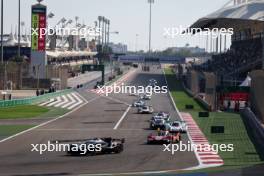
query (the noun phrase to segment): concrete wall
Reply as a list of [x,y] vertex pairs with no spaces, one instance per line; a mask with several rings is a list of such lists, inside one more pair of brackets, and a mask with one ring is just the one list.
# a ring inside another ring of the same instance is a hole
[[[217,102],[216,101],[216,92],[217,78],[215,74],[206,72],[202,73],[195,71],[190,71],[187,75],[187,87],[195,99],[196,99],[204,105],[205,107],[211,111],[217,110],[215,106]],[[204,99],[203,99],[198,96],[197,95],[202,92],[200,92],[199,81],[201,78],[205,80],[205,93],[204,91],[205,96]]]
[[59,81],[60,83],[59,89],[65,89],[69,86],[67,84],[68,78],[68,72],[70,68],[68,67],[70,66],[64,66],[52,65],[48,65],[46,69],[46,77],[49,79],[55,80],[55,79]]
[[64,66],[60,67],[60,73],[59,77],[60,75],[61,85],[61,89],[66,89],[68,86],[68,73],[69,67],[67,66]]
[[32,51],[31,54],[31,58],[30,67],[31,76],[35,78],[45,79],[46,77],[45,78],[46,72],[46,68],[45,70],[47,63],[47,56],[45,51],[41,52],[36,51]]
[[[0,64],[0,90],[2,90],[6,88],[11,89],[11,85],[12,87],[12,89],[20,89],[22,86],[22,78],[26,76],[27,74],[26,72],[27,68],[27,64],[19,64],[11,62],[7,62],[9,63],[5,65]],[[8,83],[9,81],[9,85]],[[12,81],[12,85],[11,83]]]
[[256,148],[258,153],[260,156],[263,161],[264,159],[264,149],[263,151],[264,145],[264,128],[261,123],[255,115],[250,109],[251,108],[246,108],[241,111],[241,115],[242,117],[248,132],[249,136],[254,144]]
[[264,70],[255,70],[257,71],[253,71],[250,73],[250,77],[252,78],[251,84],[250,101],[251,108],[252,110],[261,121],[264,122]]
[[216,104],[216,89],[217,79],[214,73],[210,73],[206,72],[205,71],[204,76],[206,82],[205,93],[205,101],[210,105],[211,105],[212,110],[216,110],[215,106]]
[[199,78],[198,80],[199,76],[198,78],[199,73],[196,71],[190,71],[187,76],[187,86],[191,91],[194,95],[198,93],[199,93]]

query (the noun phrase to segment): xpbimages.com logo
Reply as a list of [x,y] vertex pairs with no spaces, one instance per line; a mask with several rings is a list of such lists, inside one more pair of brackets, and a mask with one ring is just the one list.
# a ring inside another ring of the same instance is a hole
[[168,92],[168,87],[166,86],[146,86],[148,87],[140,86],[128,86],[123,83],[121,85],[117,85],[115,82],[113,85],[107,86],[98,86],[97,89],[98,87],[97,93],[103,94],[106,96],[110,96],[108,95],[112,93],[117,94],[137,94],[135,95],[146,94],[147,96],[151,96],[154,94],[167,94]]
[[216,154],[217,154],[220,152],[233,152],[234,150],[234,144],[195,144],[188,141],[187,144],[186,144],[181,141],[177,144],[164,144],[163,147],[164,147],[163,152],[170,152],[173,156],[176,152],[180,151],[181,152],[191,152],[198,151],[211,152],[211,151]]
[[195,28],[186,28],[180,25],[179,27],[165,27],[164,30],[163,36],[165,37],[174,38],[178,36],[194,35],[207,36],[212,36],[212,38],[216,38],[221,35],[222,36],[228,35],[230,36],[234,34],[234,29],[232,28]]
[[88,36],[97,37],[102,35],[102,29],[97,27],[92,27],[74,28],[69,28],[67,27],[63,28],[56,26],[55,28],[51,27],[45,28],[32,28],[31,31],[31,35],[35,36],[39,36],[41,38],[45,38],[43,37],[47,35],[51,36],[57,34],[55,35],[66,36],[70,36],[70,35],[74,36],[78,36],[81,38],[85,38]]
[[40,154],[41,155],[47,152],[67,152],[69,151],[78,152],[79,150],[80,154],[85,154],[88,152],[98,152],[102,151],[102,144],[84,144],[86,143],[80,144],[79,143],[73,144],[66,144],[60,143],[57,141],[53,142],[49,141],[47,143],[39,144],[31,144],[31,152],[36,152]]

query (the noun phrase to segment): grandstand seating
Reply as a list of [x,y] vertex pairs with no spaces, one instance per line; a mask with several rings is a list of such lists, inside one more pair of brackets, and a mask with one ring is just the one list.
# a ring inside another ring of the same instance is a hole
[[239,74],[241,73],[250,71],[258,66],[261,66],[262,62],[262,39],[260,38],[254,38],[252,39],[245,40],[239,41],[233,41],[231,46],[229,50],[225,53],[216,55],[213,55],[211,60],[210,60],[204,64],[197,67],[195,68],[202,71],[206,71],[218,73],[216,74],[226,77],[230,76],[230,77],[234,74]]

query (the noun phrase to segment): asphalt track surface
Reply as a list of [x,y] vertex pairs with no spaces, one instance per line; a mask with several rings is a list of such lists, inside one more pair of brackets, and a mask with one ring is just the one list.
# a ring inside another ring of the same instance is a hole
[[[114,128],[130,104],[138,98],[124,94],[115,94],[108,97],[100,96],[83,89],[78,92],[89,102],[77,110],[69,114],[64,117],[28,132],[1,143],[0,144],[0,175],[28,175],[68,175],[91,174],[116,173],[144,172],[153,171],[176,170],[199,165],[193,152],[178,152],[172,156],[169,152],[163,152],[163,145],[147,145],[146,142],[147,135],[151,132],[148,121],[152,115],[139,115],[134,107],[130,109],[115,131]],[[120,154],[113,154],[82,157],[76,157],[68,156],[63,152],[47,152],[41,155],[36,152],[31,152],[32,147],[31,144],[45,144],[49,141],[86,139],[95,137],[105,137],[124,138],[126,139],[124,151]],[[128,79],[126,85],[146,85],[149,79],[154,78],[158,81],[160,86],[165,85],[165,80],[161,70],[154,68],[148,74],[139,70]],[[176,120],[178,118],[171,102],[168,94],[155,94],[148,103],[152,105],[155,111],[169,111]],[[187,136],[183,134],[183,142],[187,143]]]

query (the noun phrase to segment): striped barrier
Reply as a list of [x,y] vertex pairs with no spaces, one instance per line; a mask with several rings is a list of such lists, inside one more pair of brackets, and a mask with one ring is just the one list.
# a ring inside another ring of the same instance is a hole
[[74,90],[70,89],[67,89],[62,91],[51,93],[46,94],[39,96],[37,96],[29,98],[22,99],[10,100],[4,100],[0,101],[0,108],[6,107],[10,107],[19,105],[23,105],[36,104],[50,99],[54,97],[61,96],[72,92]]
[[85,103],[85,100],[76,92],[73,92],[60,96],[55,97],[48,100],[39,104],[41,106],[53,107],[60,108],[64,108],[70,110],[74,109],[78,107],[84,103]]

